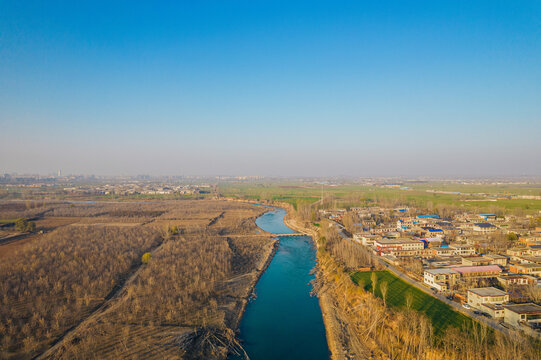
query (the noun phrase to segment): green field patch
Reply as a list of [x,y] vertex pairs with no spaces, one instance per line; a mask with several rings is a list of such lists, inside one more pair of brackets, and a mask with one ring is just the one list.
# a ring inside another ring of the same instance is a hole
[[407,298],[411,297],[411,308],[425,314],[430,320],[434,328],[435,335],[442,335],[446,328],[451,326],[463,329],[465,325],[470,329],[473,321],[472,319],[452,309],[452,307],[438,299],[409,284],[388,271],[363,272],[356,272],[351,275],[352,280],[358,285],[362,285],[364,290],[372,292],[372,284],[371,277],[374,272],[377,276],[377,282],[375,295],[382,298],[380,287],[383,282],[388,282],[388,288],[386,302],[388,306],[403,309],[407,308]]
[[[515,199],[498,199],[492,202],[477,193],[498,193],[504,195],[516,194],[537,195],[541,194],[541,185],[532,185],[528,187],[523,187],[512,185],[502,186],[490,185],[478,186],[446,185],[441,183],[403,184],[412,190],[404,190],[397,188],[386,188],[373,186],[357,185],[322,186],[314,184],[309,186],[293,182],[273,183],[260,182],[262,183],[219,183],[219,192],[224,196],[233,196],[250,199],[255,196],[262,200],[276,200],[286,202],[297,208],[296,199],[312,204],[323,197],[334,196],[333,203],[318,204],[315,209],[334,207],[345,208],[373,205],[384,201],[422,209],[428,208],[437,210],[437,206],[449,206],[467,211],[480,212],[502,213],[506,211],[516,211],[527,213],[537,213],[541,208],[541,200]],[[425,190],[439,190],[460,192],[460,194],[444,194],[428,192]],[[479,201],[464,201],[466,200],[481,200]],[[476,195],[464,195],[470,193]]]

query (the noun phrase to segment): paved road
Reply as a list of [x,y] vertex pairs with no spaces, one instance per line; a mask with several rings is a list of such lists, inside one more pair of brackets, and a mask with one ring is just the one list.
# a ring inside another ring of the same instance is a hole
[[[496,330],[508,333],[508,330],[489,318],[475,314],[472,310],[465,309],[459,304],[446,298],[446,297],[440,294],[434,293],[422,284],[406,275],[406,274],[391,264],[387,263],[384,258],[374,255],[372,255],[374,259],[398,277],[431,296],[435,297],[444,302],[463,314],[477,320],[481,323],[485,324]],[[358,243],[344,233],[344,226],[336,222],[331,220],[338,228],[338,232],[341,237],[350,241],[357,246],[364,247],[364,246]]]

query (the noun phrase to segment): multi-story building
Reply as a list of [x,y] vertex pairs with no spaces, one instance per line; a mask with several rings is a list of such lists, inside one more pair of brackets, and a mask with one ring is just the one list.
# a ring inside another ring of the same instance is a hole
[[439,269],[429,269],[424,271],[424,283],[440,291],[449,291],[459,278],[459,273],[451,269],[445,268]]
[[396,239],[381,239],[373,241],[378,254],[390,254],[398,256],[406,256],[421,255],[424,248],[424,243],[419,240],[404,238],[400,238]]
[[481,304],[496,304],[500,305],[509,301],[509,295],[504,291],[497,289],[493,287],[485,287],[483,288],[479,288],[469,289],[467,292],[468,304],[474,308],[481,309]]
[[486,258],[490,260],[491,261],[490,264],[493,264],[498,265],[503,267],[507,266],[508,262],[508,258],[505,256],[497,254],[488,254],[483,256]]
[[497,278],[497,279],[502,286],[506,288],[513,286],[518,286],[531,285],[537,283],[537,279],[534,277],[527,275],[510,274],[508,275],[502,275]]
[[475,247],[471,245],[463,244],[453,244],[448,247],[454,251],[452,252],[456,255],[463,256],[474,255],[476,254]]
[[481,223],[477,223],[473,224],[472,229],[474,231],[484,233],[488,233],[493,232],[497,230],[497,228],[495,225],[488,223],[483,222]]
[[434,256],[453,256],[453,249],[452,249],[449,247],[434,247],[429,249],[431,250],[431,251]]
[[506,251],[507,255],[511,256],[512,257],[519,257],[526,253],[528,249],[526,248],[511,248]]

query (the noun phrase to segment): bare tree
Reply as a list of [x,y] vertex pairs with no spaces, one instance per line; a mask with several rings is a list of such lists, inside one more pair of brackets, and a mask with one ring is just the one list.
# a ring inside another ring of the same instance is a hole
[[384,303],[385,307],[386,305],[386,298],[388,290],[388,283],[385,281],[380,284],[380,292],[381,292]]
[[374,272],[373,271],[371,275],[371,279],[372,291],[375,296],[375,294],[376,288],[378,280],[377,274]]

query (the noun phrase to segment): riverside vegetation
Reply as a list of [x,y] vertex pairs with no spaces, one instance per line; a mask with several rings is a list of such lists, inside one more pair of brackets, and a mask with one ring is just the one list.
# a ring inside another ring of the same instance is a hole
[[123,359],[137,358],[222,359],[230,352],[242,352],[234,337],[243,309],[255,283],[273,252],[275,240],[258,230],[253,220],[266,209],[245,203],[225,201],[184,200],[128,203],[98,203],[73,204],[58,202],[39,205],[40,211],[27,207],[4,205],[7,214],[0,213],[1,218],[33,218],[39,231],[47,229],[46,234],[34,238],[6,254],[0,268],[0,359],[52,358],[57,359]]

